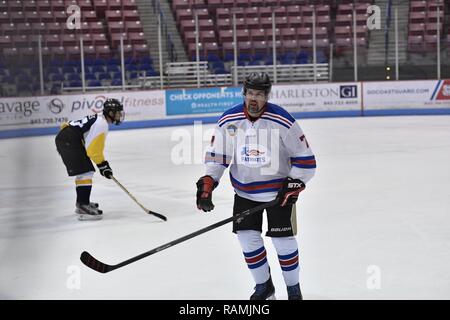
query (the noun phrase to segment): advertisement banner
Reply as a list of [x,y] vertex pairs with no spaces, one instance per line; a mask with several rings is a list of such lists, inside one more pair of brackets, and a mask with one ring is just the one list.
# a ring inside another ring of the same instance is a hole
[[281,106],[290,112],[319,111],[361,110],[361,87],[360,83],[328,83],[320,84],[276,85],[272,86],[271,96],[269,101]]
[[409,109],[418,108],[422,109],[433,108],[450,108],[450,80],[425,80],[421,81],[402,81],[380,82],[364,82],[363,87],[364,110],[377,109]]
[[78,119],[94,112],[101,112],[104,100],[108,98],[115,98],[123,103],[126,116],[126,121],[135,121],[155,119],[160,119],[165,117],[165,98],[164,91],[160,90],[149,91],[118,93],[68,95],[33,97],[1,98],[0,103],[0,130],[5,130],[25,128],[52,127],[58,126],[65,121]]
[[[361,107],[361,87],[359,83],[325,83],[327,84],[273,85],[269,101],[285,108],[290,112],[319,111],[359,110]],[[220,88],[186,89],[174,90],[166,90],[167,115],[184,115],[217,113],[222,113],[234,105],[243,102],[242,87],[223,87]]]
[[218,87],[216,88],[184,89],[166,91],[166,101],[167,115],[190,115],[197,114],[222,113],[234,105],[243,102],[242,88],[238,87]]

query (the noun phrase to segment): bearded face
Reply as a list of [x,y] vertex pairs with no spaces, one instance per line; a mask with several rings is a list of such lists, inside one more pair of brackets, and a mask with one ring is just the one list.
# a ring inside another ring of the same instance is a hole
[[247,110],[248,114],[252,117],[259,117],[263,111],[264,107],[268,100],[268,98],[265,92],[266,91],[253,89],[248,89],[246,90],[245,99],[245,103]]

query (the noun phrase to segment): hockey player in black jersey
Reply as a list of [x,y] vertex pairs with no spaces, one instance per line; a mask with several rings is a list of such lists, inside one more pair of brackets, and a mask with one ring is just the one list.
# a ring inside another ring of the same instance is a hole
[[[197,181],[197,208],[204,211],[213,211],[212,194],[226,168],[230,166],[230,179],[235,191],[233,214],[237,214],[278,198],[278,205],[266,209],[268,230],[265,235],[270,237],[278,255],[279,262],[290,300],[298,300],[302,299],[299,281],[299,256],[296,235],[296,217],[295,204],[300,193],[315,173],[316,163],[314,155],[297,121],[282,107],[268,102],[271,85],[269,77],[266,73],[251,73],[244,81],[243,93],[244,101],[226,111],[218,121],[211,144],[205,155],[205,175]],[[275,290],[272,280],[262,234],[263,211],[234,222],[233,231],[237,235],[247,265],[255,281],[255,292],[251,295],[250,300],[266,300],[274,297]]]
[[75,176],[76,192],[76,212],[79,220],[98,220],[102,218],[102,213],[97,203],[90,202],[90,197],[92,186],[92,179],[95,169],[92,162],[96,164],[102,176],[111,179],[113,173],[108,161],[105,160],[104,153],[105,142],[108,131],[108,125],[112,123],[119,125],[124,119],[124,113],[122,104],[117,99],[107,99],[103,105],[103,113],[90,115],[79,120],[71,121],[62,125],[60,130],[55,139],[56,147],[66,167],[69,176]]

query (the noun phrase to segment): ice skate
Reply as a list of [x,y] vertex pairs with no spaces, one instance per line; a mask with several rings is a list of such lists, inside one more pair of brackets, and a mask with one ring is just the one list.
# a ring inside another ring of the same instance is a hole
[[303,300],[299,284],[292,286],[287,286],[288,298],[288,300]]
[[251,295],[250,300],[276,300],[275,295],[275,289],[271,278],[270,276],[269,280],[262,284],[257,284],[255,287],[255,292]]
[[89,205],[91,208],[97,209],[100,214],[104,213],[103,212],[102,210],[98,209],[99,208],[99,204],[94,202],[90,202]]
[[85,220],[98,220],[102,219],[103,215],[102,216],[102,211],[90,204],[89,205],[77,203],[75,212],[77,213],[78,220],[84,221]]

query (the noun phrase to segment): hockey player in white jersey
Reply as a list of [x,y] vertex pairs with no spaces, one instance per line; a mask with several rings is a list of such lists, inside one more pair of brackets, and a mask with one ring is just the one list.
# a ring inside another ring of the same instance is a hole
[[[284,280],[287,287],[288,299],[301,301],[302,297],[299,281],[299,256],[296,235],[296,215],[295,206],[299,193],[305,189],[305,184],[314,176],[316,165],[315,157],[298,123],[286,110],[279,106],[268,102],[271,85],[269,76],[265,73],[251,73],[244,81],[243,93],[244,101],[228,110],[219,119],[205,157],[205,175],[197,181],[197,207],[205,212],[213,210],[212,193],[222,176],[226,168],[230,166],[230,179],[235,191],[233,213],[235,215],[266,202],[279,198],[279,204],[267,209],[268,230],[265,235],[270,237],[277,253]],[[273,285],[262,235],[262,212],[248,216],[233,223],[233,232],[237,234],[245,260],[256,284],[251,300],[264,300],[274,298],[275,289]]]
[[103,114],[95,114],[87,116],[79,120],[64,123],[55,139],[57,149],[66,167],[69,176],[75,176],[76,190],[77,195],[75,212],[78,214],[78,220],[98,220],[102,218],[102,211],[98,209],[98,204],[89,201],[92,187],[92,179],[95,169],[92,164],[92,160],[99,169],[102,176],[111,179],[113,173],[108,161],[105,160],[104,151],[106,137],[109,130],[108,125],[112,123],[119,125],[124,119],[124,113],[122,104],[117,99],[107,99],[103,105]]

